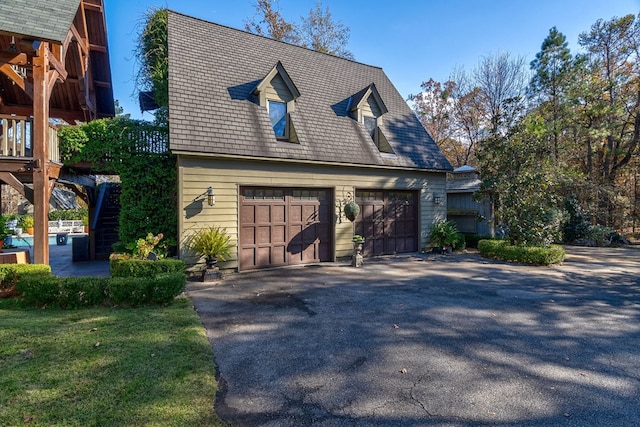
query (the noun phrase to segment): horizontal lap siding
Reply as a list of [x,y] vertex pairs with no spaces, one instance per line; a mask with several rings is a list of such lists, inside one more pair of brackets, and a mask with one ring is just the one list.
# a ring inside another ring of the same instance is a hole
[[[439,193],[444,201],[445,187],[445,174],[391,170],[384,170],[316,165],[307,165],[240,160],[225,160],[180,156],[178,161],[180,182],[179,230],[181,241],[198,229],[212,225],[225,227],[237,245],[239,220],[239,186],[331,188],[335,190],[333,197],[335,206],[350,193],[354,197],[354,189],[398,189],[421,190],[419,205],[420,225],[420,248],[426,245],[429,230],[435,216],[446,218],[446,204],[434,205],[432,198],[433,193]],[[338,208],[334,207],[334,230],[335,258],[352,255],[352,223],[345,218],[338,219]],[[209,186],[213,187],[216,197],[216,205],[210,208],[206,202],[206,195],[202,195]],[[224,268],[237,268],[237,246],[232,250],[232,260],[220,265]],[[181,252],[188,262],[196,262],[188,253]],[[198,199],[203,201],[201,208]]]

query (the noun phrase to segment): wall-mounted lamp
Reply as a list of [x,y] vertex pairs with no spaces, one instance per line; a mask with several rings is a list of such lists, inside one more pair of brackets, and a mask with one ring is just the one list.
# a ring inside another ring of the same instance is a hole
[[438,205],[442,203],[442,200],[440,195],[436,193],[433,193],[433,200],[434,204]]
[[214,192],[212,187],[208,187],[207,192],[206,190],[207,197],[207,201],[209,206],[214,206],[216,202],[216,200]]

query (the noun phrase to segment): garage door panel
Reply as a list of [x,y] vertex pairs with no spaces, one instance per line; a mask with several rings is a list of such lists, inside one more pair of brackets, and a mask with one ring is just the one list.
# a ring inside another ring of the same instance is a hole
[[356,190],[356,202],[360,205],[362,214],[356,219],[356,229],[364,236],[366,240],[363,252],[365,256],[392,254],[404,252],[412,252],[417,250],[418,234],[417,222],[418,212],[418,191],[392,191]]
[[303,263],[332,260],[333,247],[333,224],[331,190],[243,187],[241,192],[240,261],[240,269],[250,269],[271,266]]
[[277,206],[272,206],[271,213],[272,211],[271,222],[276,223],[285,223],[286,221],[285,206],[279,205],[275,205]]

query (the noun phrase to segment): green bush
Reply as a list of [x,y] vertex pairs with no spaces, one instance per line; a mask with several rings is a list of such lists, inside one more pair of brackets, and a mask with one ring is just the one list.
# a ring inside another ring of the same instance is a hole
[[21,277],[16,286],[21,295],[22,301],[28,304],[36,306],[55,306],[68,309],[87,306],[104,305],[121,305],[162,304],[167,303],[184,291],[186,280],[185,272],[174,272],[145,277],[123,277],[109,278],[77,277],[61,278],[50,275],[38,275],[34,274]]
[[597,246],[608,246],[611,242],[610,238],[614,231],[612,228],[605,226],[597,224],[589,227],[586,238],[591,241]]
[[184,261],[176,259],[163,259],[155,261],[148,260],[115,258],[110,260],[110,273],[112,277],[152,277],[164,273],[184,273],[186,266]]
[[16,285],[20,277],[32,275],[49,275],[51,272],[50,266],[42,264],[0,264],[0,297],[12,297],[17,295]]
[[507,241],[501,240],[482,240],[478,242],[478,249],[481,255],[506,261],[517,262],[534,265],[548,265],[561,263],[565,259],[566,251],[560,245],[551,245],[547,247],[541,246],[534,246],[512,245]]
[[51,210],[48,215],[49,221],[66,220],[83,220],[88,217],[88,210],[85,208],[76,208],[78,209],[55,210]]
[[161,274],[154,277],[115,277],[110,280],[108,284],[108,293],[112,302],[118,305],[137,305],[151,303],[160,304],[169,302],[176,296],[183,292],[186,284],[186,275],[182,272],[167,273]]
[[442,248],[446,246],[450,246],[454,249],[464,248],[464,238],[462,234],[458,232],[456,223],[453,221],[436,220],[431,227],[429,237],[432,244],[436,247]]

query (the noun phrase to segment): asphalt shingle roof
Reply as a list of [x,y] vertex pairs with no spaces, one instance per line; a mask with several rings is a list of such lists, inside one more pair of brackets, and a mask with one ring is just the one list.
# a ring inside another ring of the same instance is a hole
[[[433,170],[452,170],[451,166],[381,68],[367,65],[310,50],[176,13],[169,12],[169,100],[171,149],[175,151],[349,164],[355,164]],[[279,60],[300,93],[291,118],[300,143],[276,141],[266,109],[260,106],[252,91]],[[381,154],[362,125],[349,116],[350,99],[374,83],[388,111],[382,118],[381,130],[396,154],[392,156]]]
[[80,5],[80,0],[0,0],[0,31],[6,33],[35,39],[62,43],[65,39]]

